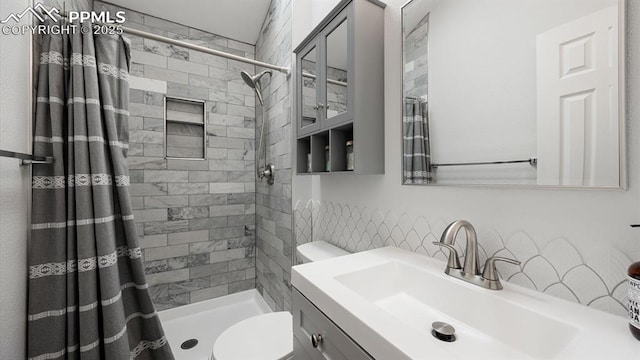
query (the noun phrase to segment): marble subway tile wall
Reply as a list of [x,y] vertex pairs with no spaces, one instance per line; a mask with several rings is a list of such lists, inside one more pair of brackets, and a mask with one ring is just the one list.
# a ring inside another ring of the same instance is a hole
[[67,11],[71,10],[82,11],[91,11],[94,1],[90,0],[44,0],[40,1],[34,1],[33,4],[41,3],[48,7],[53,7],[59,10],[66,9]]
[[[138,37],[130,37],[132,44],[130,107],[130,140],[129,159],[132,201],[135,208],[135,219],[144,253],[145,266],[151,294],[158,310],[210,299],[255,287],[255,178],[254,171],[255,113],[254,94],[242,81],[239,71],[255,72],[254,66]],[[164,95],[206,101],[208,145],[206,149],[206,160],[164,159]],[[254,58],[254,46],[133,11],[125,8],[127,26],[153,33],[190,42],[246,57]],[[118,11],[115,5],[97,1],[93,5],[96,11]]]
[[[267,151],[267,161],[275,165],[275,182],[272,186],[260,181],[256,185],[256,237],[257,255],[256,262],[257,288],[271,308],[275,310],[291,310],[291,290],[290,279],[292,248],[292,199],[291,138],[292,134],[290,93],[291,79],[278,72],[274,72],[272,78],[264,77],[263,84],[266,110],[265,141]],[[272,0],[269,10],[256,45],[256,59],[281,66],[291,67],[292,48],[291,29],[291,0]],[[261,127],[262,115],[258,104],[256,110],[258,133]]]

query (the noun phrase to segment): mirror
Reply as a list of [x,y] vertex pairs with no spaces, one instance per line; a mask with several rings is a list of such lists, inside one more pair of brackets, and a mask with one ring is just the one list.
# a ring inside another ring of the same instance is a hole
[[326,119],[330,118],[347,111],[347,59],[348,55],[347,38],[347,21],[345,20],[333,30],[330,32],[326,39],[327,59],[326,73],[327,85],[326,83],[327,95]]
[[316,49],[314,46],[308,53],[304,55],[301,62],[302,66],[302,112],[301,127],[305,127],[313,125],[318,121],[317,116],[317,108],[318,109],[316,101],[317,81],[317,71],[316,64],[317,60]]
[[403,184],[525,185],[530,186],[619,188],[624,186],[624,83],[623,60],[624,29],[620,20],[624,18],[624,0],[413,0],[402,7],[403,65]]

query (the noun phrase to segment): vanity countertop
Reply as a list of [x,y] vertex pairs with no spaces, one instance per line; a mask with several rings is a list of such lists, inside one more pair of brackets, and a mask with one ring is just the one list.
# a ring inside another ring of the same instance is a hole
[[[292,284],[297,289],[373,357],[377,359],[483,359],[640,359],[640,343],[630,335],[626,319],[505,282],[503,291],[488,290],[444,275],[445,263],[439,260],[393,247],[387,247],[292,267]],[[431,324],[436,321],[443,321],[455,326],[457,341],[444,343],[431,335]]]

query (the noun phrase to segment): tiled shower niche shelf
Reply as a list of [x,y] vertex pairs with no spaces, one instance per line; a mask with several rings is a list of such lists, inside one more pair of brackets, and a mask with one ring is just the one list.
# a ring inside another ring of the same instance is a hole
[[170,159],[195,160],[206,160],[206,110],[204,101],[189,99],[170,97],[165,97],[165,158]]

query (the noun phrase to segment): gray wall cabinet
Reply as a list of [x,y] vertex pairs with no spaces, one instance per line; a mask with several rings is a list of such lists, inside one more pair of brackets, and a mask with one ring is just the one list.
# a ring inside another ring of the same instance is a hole
[[[384,172],[384,3],[371,0],[345,0],[340,2],[294,51],[296,55],[296,107],[297,141],[296,168],[298,174],[320,174],[339,173],[380,174]],[[347,141],[353,148],[353,169],[347,164]]]

